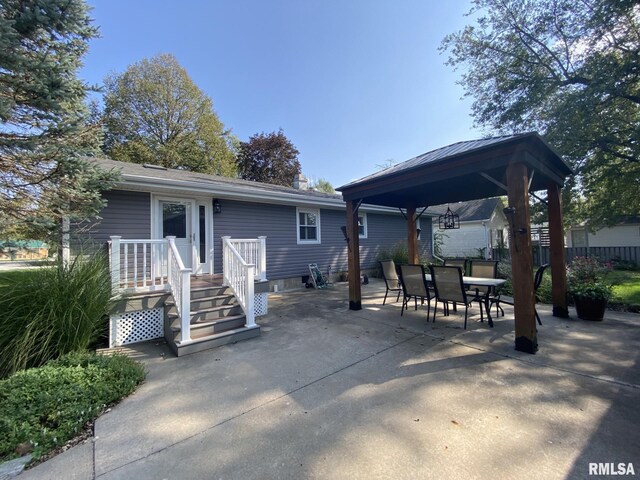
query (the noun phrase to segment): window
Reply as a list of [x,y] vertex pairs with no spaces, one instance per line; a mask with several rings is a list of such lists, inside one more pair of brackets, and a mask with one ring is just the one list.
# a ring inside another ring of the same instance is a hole
[[365,213],[358,215],[358,222],[359,238],[367,238],[368,234],[367,223],[367,217],[366,213]]
[[163,237],[170,236],[174,236],[179,239],[186,239],[191,233],[188,228],[188,217],[190,214],[190,209],[188,204],[184,204],[171,202],[162,202],[162,233]]
[[583,229],[583,230],[571,230],[572,244],[573,247],[587,247],[588,245],[587,235],[587,231]]
[[297,208],[297,244],[320,244],[320,212],[316,209],[309,209]]

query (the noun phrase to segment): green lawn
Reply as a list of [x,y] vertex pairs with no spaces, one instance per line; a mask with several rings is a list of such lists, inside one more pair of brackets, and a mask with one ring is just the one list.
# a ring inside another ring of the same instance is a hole
[[614,301],[620,302],[627,305],[640,305],[640,271],[636,271],[614,270],[608,274],[607,279],[610,282],[614,285]]
[[29,277],[30,273],[34,271],[34,269],[18,269],[15,270],[0,271],[0,287],[19,282],[25,282]]

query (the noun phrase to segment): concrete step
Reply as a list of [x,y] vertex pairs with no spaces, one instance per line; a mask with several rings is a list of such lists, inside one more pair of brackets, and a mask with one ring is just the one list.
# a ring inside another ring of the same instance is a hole
[[[243,315],[234,315],[236,316],[225,317],[220,319],[207,321],[195,322],[191,324],[190,336],[194,339],[219,333],[229,330],[240,328],[244,326],[246,322],[246,317]],[[180,327],[179,323],[171,326],[173,337],[176,342],[180,340],[181,327]]]
[[208,287],[191,288],[190,295],[191,300],[197,300],[210,297],[222,295],[234,295],[229,287],[221,286],[206,286]]
[[169,344],[178,357],[194,353],[224,345],[236,343],[240,341],[256,337],[260,335],[260,325],[252,327],[243,327],[197,338],[192,338],[192,341],[184,344],[178,340],[174,345],[171,341]]

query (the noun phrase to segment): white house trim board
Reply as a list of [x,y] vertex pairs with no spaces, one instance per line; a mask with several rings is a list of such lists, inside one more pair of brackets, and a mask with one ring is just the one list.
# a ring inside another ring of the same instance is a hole
[[[255,188],[251,189],[246,187],[222,187],[200,186],[196,183],[190,184],[183,181],[184,185],[175,183],[179,181],[166,180],[162,182],[144,181],[137,181],[138,177],[130,177],[133,179],[117,183],[116,190],[151,192],[157,194],[179,196],[185,194],[192,194],[208,195],[215,198],[248,202],[317,207],[331,209],[342,210],[346,208],[343,199],[320,197],[304,197],[303,195],[286,193],[265,192]],[[360,211],[376,213],[389,213],[397,215],[401,215],[397,208],[362,204],[359,209]]]
[[[296,210],[296,236],[297,244],[302,245],[306,245],[321,244],[321,215],[319,209],[313,209],[309,208],[297,207]],[[316,219],[316,224],[308,226],[312,228],[315,227],[316,231],[316,239],[302,239],[300,234],[301,228],[307,226],[301,224],[300,221],[301,214],[307,214],[314,215]]]
[[358,227],[362,226],[363,228],[363,233],[359,234],[359,238],[364,239],[368,238],[367,212],[362,212],[358,214],[358,220],[360,224],[360,219],[362,219],[362,224]]

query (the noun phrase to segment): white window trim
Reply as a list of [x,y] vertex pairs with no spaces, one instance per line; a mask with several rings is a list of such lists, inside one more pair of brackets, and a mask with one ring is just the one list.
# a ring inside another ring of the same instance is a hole
[[[314,244],[321,244],[321,224],[320,209],[296,207],[296,234],[297,244],[307,245]],[[304,240],[300,238],[300,213],[308,213],[316,215],[317,221],[317,240]]]
[[358,214],[358,217],[362,217],[363,221],[363,234],[359,234],[359,238],[364,239],[368,238],[368,228],[367,213],[362,212]]

